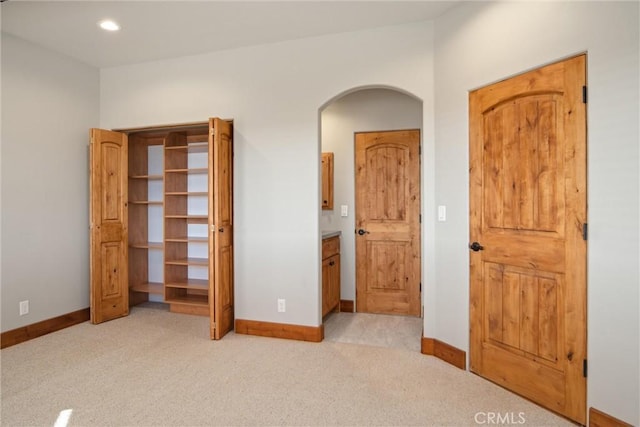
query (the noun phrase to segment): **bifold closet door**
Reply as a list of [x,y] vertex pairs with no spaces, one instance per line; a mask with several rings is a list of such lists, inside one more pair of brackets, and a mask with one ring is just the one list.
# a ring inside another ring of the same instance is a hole
[[127,211],[128,191],[128,149],[127,134],[99,129],[91,129],[90,136],[90,314],[91,322],[95,324],[128,315],[129,311],[128,270],[128,215]]
[[210,129],[209,136],[210,169],[209,178],[209,200],[210,242],[209,246],[210,274],[209,286],[210,304],[210,329],[211,339],[220,339],[234,327],[233,240],[233,155],[232,126],[229,122],[212,117],[209,124]]

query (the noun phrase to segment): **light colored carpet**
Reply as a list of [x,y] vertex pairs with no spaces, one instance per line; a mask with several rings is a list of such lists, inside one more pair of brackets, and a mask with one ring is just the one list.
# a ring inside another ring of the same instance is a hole
[[133,309],[130,316],[100,325],[84,323],[1,351],[2,426],[52,426],[62,411],[70,410],[69,426],[214,426],[233,425],[268,426],[291,425],[412,426],[469,426],[483,420],[483,412],[522,414],[528,426],[550,426],[573,425],[565,420],[476,376],[418,352],[404,349],[326,341],[313,343],[230,334],[218,342],[208,340],[208,319],[195,316],[173,314],[153,306]]
[[422,319],[417,317],[382,315],[362,313],[339,313],[331,313],[325,318],[324,325],[325,341],[370,345],[391,348],[403,349],[420,352],[421,348],[420,344],[422,333]]

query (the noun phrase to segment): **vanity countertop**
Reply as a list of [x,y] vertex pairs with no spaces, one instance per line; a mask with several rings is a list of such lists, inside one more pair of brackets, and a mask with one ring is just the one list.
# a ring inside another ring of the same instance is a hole
[[341,235],[341,231],[331,230],[324,230],[326,231],[322,231],[322,240],[327,239]]

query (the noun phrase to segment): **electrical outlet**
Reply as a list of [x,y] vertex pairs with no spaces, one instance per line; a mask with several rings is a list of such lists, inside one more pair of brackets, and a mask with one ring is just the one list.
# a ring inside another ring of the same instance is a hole
[[286,310],[286,304],[285,299],[278,299],[277,302],[277,311],[280,312],[285,312]]
[[19,312],[20,316],[27,315],[29,312],[29,301],[27,300],[23,301],[22,300],[19,304]]

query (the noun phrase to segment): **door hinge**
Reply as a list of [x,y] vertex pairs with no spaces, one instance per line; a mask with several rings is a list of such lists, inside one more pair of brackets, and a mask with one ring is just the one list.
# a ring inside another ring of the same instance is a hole
[[422,223],[422,216],[423,215],[419,214],[419,223]]
[[422,284],[420,281],[419,286],[419,291],[422,292]]
[[582,230],[582,234],[583,240],[587,241],[588,239],[588,223],[583,223]]
[[420,143],[419,148],[419,155],[421,155],[422,147]]
[[587,359],[584,359],[583,362],[583,377],[587,378]]
[[585,84],[582,88],[582,102],[586,104],[587,102],[587,87]]

